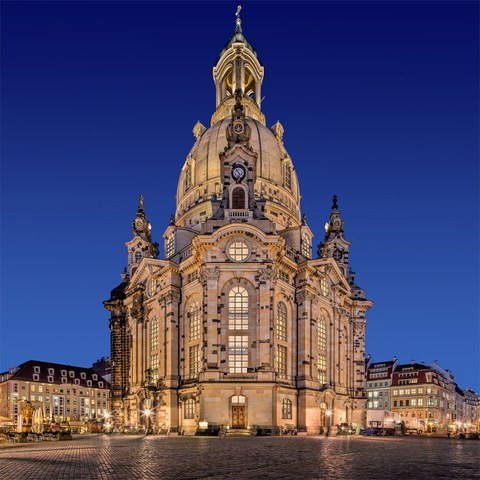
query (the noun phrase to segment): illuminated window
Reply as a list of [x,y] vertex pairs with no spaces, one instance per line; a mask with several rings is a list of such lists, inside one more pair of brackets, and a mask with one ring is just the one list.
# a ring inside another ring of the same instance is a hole
[[248,329],[248,293],[245,288],[238,286],[231,288],[229,295],[229,328],[232,330],[244,330]]
[[320,288],[323,296],[328,296],[329,292],[329,287],[327,278],[323,277],[322,277],[320,281]]
[[174,254],[175,250],[175,235],[176,234],[172,233],[167,237],[166,242],[165,250],[166,258],[170,257]]
[[290,165],[286,165],[285,172],[285,186],[289,189],[291,189],[292,185],[292,174],[291,167]]
[[150,296],[153,296],[155,294],[156,290],[156,280],[155,278],[151,278],[148,285],[148,292]]
[[302,235],[301,248],[301,252],[304,257],[309,258],[310,258],[310,254],[311,248],[310,238],[307,233],[303,233]]
[[200,338],[200,308],[198,302],[196,302],[191,305],[190,312],[188,313],[189,321],[189,337],[190,341],[196,340]]
[[248,247],[246,243],[242,241],[235,241],[229,246],[228,251],[228,255],[232,260],[240,262],[245,260],[249,256],[249,251]]
[[292,419],[292,401],[289,399],[284,398],[282,401],[282,419]]
[[317,362],[318,376],[320,384],[326,384],[327,380],[326,351],[326,328],[325,321],[322,317],[317,324],[317,346],[318,350],[317,355]]
[[200,372],[200,362],[199,345],[195,345],[190,347],[189,348],[189,378],[196,378],[198,375],[199,370]]
[[423,399],[419,398],[421,399],[418,399],[418,405],[419,407],[423,406]]
[[184,419],[194,419],[195,417],[195,400],[192,398],[185,400],[184,407]]
[[232,373],[246,373],[248,365],[248,336],[244,335],[234,335],[236,336],[230,335],[229,338],[228,352],[229,372]]
[[287,341],[287,308],[284,302],[279,302],[277,306],[276,334],[277,340]]
[[158,378],[158,354],[152,354],[150,357],[150,367],[152,379],[153,382],[157,382]]
[[280,375],[286,375],[287,373],[287,347],[282,345],[277,345],[277,349],[276,356],[275,360],[277,373]]
[[158,349],[158,319],[155,315],[151,320],[150,335],[150,349],[152,352]]
[[191,188],[192,184],[192,174],[191,165],[187,165],[185,171],[185,191]]

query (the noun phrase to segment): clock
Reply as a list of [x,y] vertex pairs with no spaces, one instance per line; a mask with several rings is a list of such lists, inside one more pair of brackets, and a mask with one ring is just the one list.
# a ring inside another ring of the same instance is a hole
[[135,221],[135,228],[139,230],[143,228],[143,220],[142,220],[138,218]]
[[335,249],[333,253],[333,257],[336,261],[340,261],[343,255],[342,251]]
[[232,176],[237,182],[242,180],[245,176],[245,168],[240,165],[234,165],[232,168]]
[[333,226],[336,228],[340,228],[341,226],[341,220],[337,218],[333,222]]
[[244,127],[243,122],[239,121],[235,122],[234,121],[233,127],[234,133],[238,135],[243,133],[244,129]]

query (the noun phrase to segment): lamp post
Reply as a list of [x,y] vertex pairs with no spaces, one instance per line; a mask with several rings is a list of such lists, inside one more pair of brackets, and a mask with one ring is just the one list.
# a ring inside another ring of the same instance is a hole
[[331,410],[327,410],[325,413],[327,417],[327,429],[326,436],[329,436],[330,434],[331,418],[332,412]]
[[151,414],[152,413],[150,409],[148,409],[148,408],[144,410],[144,414],[146,417],[146,430],[145,435],[148,435],[149,431],[149,418]]

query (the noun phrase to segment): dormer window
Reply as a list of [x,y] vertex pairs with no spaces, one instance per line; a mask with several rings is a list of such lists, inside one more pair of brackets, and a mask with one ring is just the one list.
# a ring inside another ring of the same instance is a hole
[[96,381],[98,378],[97,374],[92,374],[93,381],[94,379]]
[[92,386],[92,381],[91,380],[87,380],[87,384],[88,386]]
[[37,374],[33,374],[33,380],[35,381],[39,381],[39,375]]
[[62,377],[67,375],[67,371],[65,370],[61,370],[61,375]]
[[86,373],[85,372],[81,372],[80,377],[81,375],[81,379],[86,379]]
[[166,242],[165,251],[166,258],[170,257],[174,254],[175,250],[175,234],[172,232],[167,238]]
[[77,386],[78,385],[80,384],[80,380],[79,379],[75,379],[74,382]]
[[50,376],[49,374],[47,381],[48,379],[48,382],[53,383],[53,376]]
[[54,373],[54,369],[53,368],[49,368],[48,370],[48,374],[51,375],[55,374]]
[[67,378],[66,377],[62,377],[61,380],[61,382],[65,384],[66,382],[67,384]]
[[75,372],[73,371],[69,371],[69,376],[72,378],[76,377],[75,376]]
[[103,383],[104,382],[100,381],[98,383],[99,388],[103,388]]
[[38,366],[34,366],[34,373],[38,373],[36,374],[40,373],[40,367]]

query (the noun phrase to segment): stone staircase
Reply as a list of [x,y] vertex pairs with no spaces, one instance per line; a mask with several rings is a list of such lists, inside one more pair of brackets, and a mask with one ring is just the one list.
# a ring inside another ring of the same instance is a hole
[[248,429],[228,429],[225,436],[230,437],[247,437],[251,436],[252,431]]

